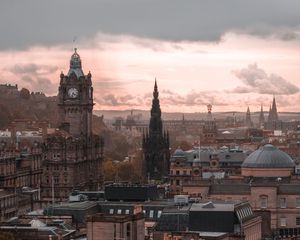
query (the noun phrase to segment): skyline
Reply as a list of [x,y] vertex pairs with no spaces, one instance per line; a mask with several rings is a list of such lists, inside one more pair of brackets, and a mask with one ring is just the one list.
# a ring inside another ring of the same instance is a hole
[[[73,48],[77,47],[82,60],[84,74],[91,70],[95,94],[96,110],[119,110],[136,108],[146,110],[150,109],[155,76],[157,78],[162,111],[173,112],[179,109],[183,112],[206,112],[206,104],[212,104],[214,112],[233,111],[245,112],[249,105],[251,112],[259,111],[262,103],[267,112],[275,94],[279,111],[300,111],[300,106],[296,104],[300,99],[300,83],[298,79],[300,72],[300,19],[296,10],[299,3],[292,1],[287,4],[272,1],[272,10],[267,11],[270,1],[254,1],[243,5],[234,0],[218,5],[216,1],[191,1],[191,4],[183,4],[179,1],[173,1],[174,16],[167,11],[169,0],[164,3],[145,0],[141,1],[127,0],[122,3],[112,3],[108,1],[90,1],[86,5],[74,0],[72,11],[63,11],[70,1],[39,4],[32,0],[27,3],[29,16],[21,22],[18,13],[22,8],[22,4],[13,1],[13,4],[2,3],[0,27],[4,37],[0,43],[0,83],[16,84],[34,91],[41,91],[49,95],[57,95],[60,71],[66,73]],[[10,29],[5,24],[13,10],[15,14]],[[36,12],[48,8],[39,21],[35,21],[38,16]],[[77,19],[81,12],[89,11],[89,17]],[[204,11],[218,11],[209,17]],[[50,19],[53,13],[59,16],[63,19]],[[156,13],[152,16],[148,12],[147,6]],[[123,12],[118,10],[122,4]],[[200,12],[192,11],[195,7]]]

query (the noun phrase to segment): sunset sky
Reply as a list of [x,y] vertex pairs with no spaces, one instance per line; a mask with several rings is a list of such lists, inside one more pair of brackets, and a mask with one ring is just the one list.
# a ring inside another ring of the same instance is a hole
[[60,71],[68,72],[70,56],[73,52],[72,48],[77,47],[82,60],[83,69],[86,74],[91,70],[95,95],[96,109],[150,109],[155,76],[157,78],[160,95],[162,111],[205,112],[207,104],[213,104],[213,111],[246,111],[248,105],[251,111],[259,111],[261,103],[267,111],[275,94],[279,111],[300,111],[300,1],[253,0],[249,1],[233,0],[222,1],[214,0],[92,0],[88,1],[72,0],[53,0],[49,1],[33,0],[22,1],[12,0],[3,0],[0,4],[0,83],[18,84],[20,88],[25,87],[33,91],[41,91],[48,95],[57,95]]

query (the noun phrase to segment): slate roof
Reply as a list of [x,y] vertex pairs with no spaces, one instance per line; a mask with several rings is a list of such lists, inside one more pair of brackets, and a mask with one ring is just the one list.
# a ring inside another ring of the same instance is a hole
[[300,195],[300,184],[281,184],[283,185],[279,185],[279,189],[278,190],[279,194],[295,194]]
[[267,144],[250,154],[245,160],[242,165],[242,168],[292,168],[296,165],[295,164],[289,155],[270,144]]
[[155,226],[155,231],[185,231],[188,226],[189,222],[189,207],[185,207],[180,209],[176,208],[168,208],[164,209],[162,214],[159,220]]
[[251,190],[250,185],[248,184],[214,184],[212,185],[211,185],[209,190],[210,192],[210,194],[250,194]]

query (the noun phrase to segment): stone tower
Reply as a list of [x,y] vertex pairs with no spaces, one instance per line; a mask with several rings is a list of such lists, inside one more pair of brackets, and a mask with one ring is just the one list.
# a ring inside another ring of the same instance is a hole
[[203,136],[203,140],[201,140],[202,142],[207,143],[213,143],[216,141],[217,129],[216,123],[214,119],[213,120],[212,111],[212,106],[213,105],[209,104],[207,106],[207,111],[206,120],[204,121],[203,130],[202,128]]
[[265,119],[263,109],[263,105],[261,105],[261,109],[259,119],[259,127],[263,127],[264,125]]
[[91,73],[89,71],[88,75],[84,75],[81,64],[81,59],[75,47],[75,51],[71,57],[70,64],[70,68],[67,75],[61,73],[60,78],[60,83],[58,97],[58,104],[59,108],[60,120],[63,128],[73,136],[79,137],[80,136],[84,136],[87,138],[92,135],[92,112],[94,103],[93,102],[93,90],[91,77]]
[[93,90],[91,78],[91,74],[85,75],[82,70],[80,57],[76,50],[71,57],[70,68],[67,75],[61,73],[58,94],[58,103],[61,125],[60,129],[56,129],[54,133],[48,134],[44,145],[43,158],[43,166],[42,189],[41,196],[44,201],[59,201],[66,200],[71,192],[75,190],[97,190],[102,180],[103,141],[99,136],[92,133]]
[[159,94],[156,79],[155,81],[151,112],[151,116],[149,125],[149,129],[143,137],[143,151],[144,167],[144,171],[147,177],[151,179],[162,179],[168,176],[169,172],[169,161],[170,157],[169,142],[169,135],[163,130],[163,126],[161,116],[161,112],[159,100],[158,98]]
[[275,96],[273,97],[272,108],[271,106],[268,118],[268,121],[271,122],[275,122],[279,120],[278,117],[278,115],[276,103]]
[[251,113],[250,112],[249,106],[248,106],[246,114],[245,125],[248,127],[252,127]]

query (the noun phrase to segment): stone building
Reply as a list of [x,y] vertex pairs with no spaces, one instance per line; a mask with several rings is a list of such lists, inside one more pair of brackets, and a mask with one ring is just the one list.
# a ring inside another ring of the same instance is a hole
[[248,202],[244,201],[207,201],[174,208],[165,208],[162,213],[160,218],[154,229],[153,239],[158,240],[181,239],[225,239],[236,239],[257,240],[261,239],[261,217],[254,214]]
[[156,79],[155,82],[151,112],[151,116],[150,120],[149,129],[146,134],[144,134],[142,143],[143,147],[143,153],[144,169],[145,176],[151,179],[162,179],[168,176],[170,166],[169,161],[170,157],[169,142],[169,136],[167,132],[163,131],[163,126],[161,116],[161,112],[159,100],[158,98],[159,94]]
[[42,172],[42,153],[39,144],[38,144],[30,149],[25,149],[21,152],[1,150],[0,163],[0,189],[1,187],[0,196],[0,220],[3,221],[36,208],[35,203],[40,197],[40,188]]
[[70,68],[67,75],[61,73],[58,97],[58,104],[61,125],[59,130],[48,136],[44,148],[44,158],[43,169],[44,171],[42,185],[43,189],[42,194],[43,199],[47,201],[53,199],[57,200],[66,199],[71,191],[76,189],[81,190],[97,190],[101,177],[101,165],[103,154],[103,142],[100,137],[92,133],[93,96],[92,77],[90,72],[85,76],[81,66],[81,59],[76,50],[70,59]]
[[142,208],[137,206],[134,210],[134,214],[107,214],[101,213],[87,217],[87,238],[91,240],[109,240],[113,239],[136,240],[145,240],[145,222],[142,210]]
[[255,151],[246,158],[241,167],[241,176],[237,179],[223,179],[216,181],[212,179],[208,180],[194,181],[184,184],[182,192],[190,195],[199,196],[203,199],[232,200],[248,200],[256,213],[262,216],[263,221],[262,230],[264,237],[280,236],[282,238],[288,238],[288,236],[299,236],[300,230],[300,176],[295,173],[295,165],[293,161],[289,156],[272,145],[268,144]]
[[171,194],[180,194],[183,192],[182,187],[184,185],[188,182],[192,182],[197,180],[206,179],[206,180],[211,178],[220,179],[230,176],[236,177],[240,175],[241,171],[241,166],[243,162],[248,155],[248,153],[237,149],[233,150],[226,147],[222,147],[221,149],[202,149],[196,148],[186,151],[179,148],[175,150],[174,154],[170,157],[170,190]]

